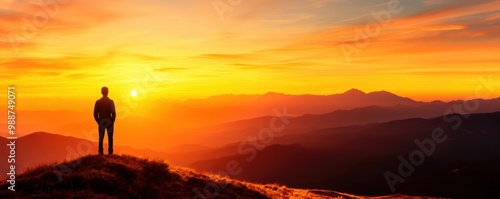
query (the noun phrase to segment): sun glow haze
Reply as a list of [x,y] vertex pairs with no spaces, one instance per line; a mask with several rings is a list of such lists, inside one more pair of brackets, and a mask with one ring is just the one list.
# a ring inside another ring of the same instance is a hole
[[138,94],[136,90],[132,90],[131,92],[131,96],[136,97]]

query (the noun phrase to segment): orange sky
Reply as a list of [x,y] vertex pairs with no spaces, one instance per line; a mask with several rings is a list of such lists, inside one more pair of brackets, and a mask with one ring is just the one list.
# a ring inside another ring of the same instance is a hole
[[[348,0],[242,0],[231,5],[225,1],[196,1],[192,0],[174,1],[146,0],[142,1],[54,0],[5,0],[0,2],[0,85],[16,85],[24,109],[67,109],[78,103],[98,99],[100,86],[107,85],[111,90],[110,96],[118,97],[129,96],[132,90],[137,90],[138,97],[179,99],[198,98],[229,93],[262,94],[270,91],[294,94],[323,94],[340,93],[351,88],[357,88],[366,92],[384,90],[419,100],[449,100],[473,95],[482,77],[489,77],[500,82],[500,36],[500,1],[480,0],[476,1],[458,0],[403,0],[399,1],[379,0],[370,1]],[[359,31],[372,31],[368,43],[357,39]],[[378,23],[373,13],[389,13],[390,19]],[[491,97],[500,97],[500,89],[496,89]],[[345,49],[350,49],[353,54],[346,56]],[[58,104],[52,99],[61,99]]]

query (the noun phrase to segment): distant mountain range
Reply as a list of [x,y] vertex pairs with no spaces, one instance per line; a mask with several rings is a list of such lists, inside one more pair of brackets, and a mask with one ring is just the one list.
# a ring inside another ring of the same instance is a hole
[[[255,149],[253,154],[250,150],[238,153],[238,146],[232,146],[234,155],[195,162],[190,166],[199,170],[215,172],[223,170],[229,161],[238,161],[243,169],[238,178],[251,181],[264,183],[277,182],[293,187],[306,188],[317,188],[337,190],[364,195],[382,195],[392,193],[384,177],[386,170],[397,174],[400,155],[408,160],[409,155],[416,150],[421,150],[415,142],[431,139],[434,130],[442,131],[447,138],[445,142],[435,145],[433,154],[426,156],[422,165],[415,168],[415,172],[407,178],[405,182],[396,184],[396,191],[401,193],[448,197],[476,196],[482,198],[496,194],[500,193],[491,188],[480,186],[466,186],[473,182],[489,186],[500,186],[500,171],[489,164],[500,162],[500,112],[464,116],[456,114],[429,119],[408,119],[370,125],[322,129],[303,134],[289,135],[275,138],[272,144],[261,150]],[[448,184],[434,183],[435,179]],[[429,181],[439,187],[428,186]],[[255,159],[247,161],[252,158],[255,153]],[[481,197],[476,194],[486,194]],[[462,118],[460,123],[457,118]]]
[[[278,183],[297,188],[334,190],[361,195],[389,195],[393,193],[385,178],[387,172],[396,173],[402,161],[400,157],[407,158],[416,150],[423,150],[414,142],[431,139],[435,130],[446,133],[446,141],[435,145],[435,149],[432,154],[424,157],[424,164],[414,168],[413,173],[394,185],[395,193],[448,197],[483,198],[499,198],[500,173],[495,166],[500,164],[500,98],[444,102],[419,102],[383,91],[368,93],[353,89],[344,93],[324,96],[312,95],[288,95],[276,93],[261,95],[227,95],[180,102],[157,102],[154,110],[140,110],[151,114],[146,117],[132,114],[116,122],[115,151],[119,153],[166,160],[171,164],[191,167],[200,171],[217,172],[226,169],[228,162],[237,161],[244,170],[234,178],[259,183]],[[29,111],[20,113],[17,128],[22,136],[17,140],[17,172],[40,165],[75,159],[97,152],[97,136],[96,125],[90,114],[68,111]],[[258,135],[266,130],[274,129],[266,140]],[[0,167],[0,177],[5,177],[8,168]],[[7,147],[0,147],[0,154],[8,154]],[[0,144],[5,145],[8,140],[0,136]],[[29,134],[32,129],[37,133]]]
[[[500,171],[493,166],[500,161],[500,125],[497,121],[500,116],[500,112],[489,113],[466,115],[453,114],[429,119],[407,119],[375,124],[327,128],[300,133],[290,134],[275,137],[272,142],[267,144],[261,150],[246,144],[243,151],[237,148],[244,142],[229,144],[224,147],[216,148],[189,145],[176,147],[171,151],[160,152],[146,149],[141,150],[128,147],[115,147],[117,152],[145,157],[165,159],[174,163],[179,162],[201,171],[218,172],[225,169],[229,161],[237,161],[242,168],[242,173],[234,177],[238,179],[261,183],[278,183],[297,188],[316,188],[334,190],[362,195],[386,195],[392,194],[383,174],[388,171],[398,174],[398,167],[402,160],[397,157],[401,156],[407,159],[413,151],[420,150],[415,141],[431,139],[433,131],[437,128],[441,129],[447,137],[446,141],[435,146],[435,152],[426,157],[423,164],[415,168],[415,172],[402,183],[395,184],[396,193],[448,197],[456,197],[476,194],[475,196],[489,196],[500,193],[491,188],[483,191],[483,186],[474,187],[466,186],[473,182],[493,186],[500,185]],[[98,151],[95,147],[96,143],[81,139],[39,132],[18,139],[18,164],[21,171],[28,167],[61,160],[77,158]],[[439,188],[428,186],[429,181],[439,180],[448,184],[435,184]],[[6,154],[4,146],[0,152]],[[0,142],[8,142],[3,137]],[[455,130],[454,125],[460,125]]]
[[[480,99],[467,101],[435,102],[416,102],[412,105],[370,106],[356,108],[349,110],[337,110],[332,112],[320,114],[306,114],[294,116],[286,116],[289,121],[284,131],[276,132],[275,136],[308,132],[319,129],[345,126],[360,125],[364,125],[413,118],[431,118],[453,113],[464,114],[486,113],[489,112],[500,111],[500,98],[487,100]],[[274,116],[265,116],[261,117],[237,121],[209,127],[192,130],[200,133],[193,134],[191,139],[185,141],[195,144],[207,144],[206,141],[210,140],[209,144],[213,146],[221,146],[228,143],[244,140],[250,136],[254,136],[260,130],[264,128],[269,128],[270,122]],[[474,108],[465,109],[465,106]],[[286,109],[291,112],[290,108]],[[281,108],[277,110],[283,111]]]
[[[238,140],[242,137],[246,138],[249,133],[268,125],[270,117],[277,111],[286,116],[296,118],[286,129],[283,133],[294,130],[302,132],[306,129],[316,129],[384,122],[392,120],[418,117],[427,118],[441,115],[447,110],[455,106],[464,106],[464,101],[440,102],[419,102],[384,91],[365,93],[354,88],[344,93],[328,95],[291,95],[276,93],[269,93],[262,95],[224,95],[211,97],[204,99],[189,100],[180,102],[163,100],[159,101],[147,101],[148,106],[143,106],[139,109],[127,106],[127,111],[121,111],[116,126],[118,132],[128,139],[122,140],[122,144],[144,148],[149,148],[158,150],[173,147],[180,144],[191,144],[218,147]],[[80,138],[89,139],[85,134],[91,131],[96,131],[96,125],[92,118],[91,107],[93,103],[89,103],[89,112],[63,111],[27,111],[19,110],[18,126],[18,135],[24,135],[40,131],[48,132]],[[481,113],[495,111],[500,111],[500,98],[487,100],[467,101],[470,106],[479,101],[479,108],[471,113]],[[217,138],[221,134],[225,135],[221,139],[208,141],[204,138],[212,137]],[[235,138],[225,136],[234,134]],[[169,133],[159,134],[160,131]],[[456,112],[461,113],[458,107]]]

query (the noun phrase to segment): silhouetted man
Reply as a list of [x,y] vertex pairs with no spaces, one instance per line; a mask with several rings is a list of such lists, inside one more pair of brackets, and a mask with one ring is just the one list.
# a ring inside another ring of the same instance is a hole
[[103,153],[103,142],[105,130],[107,129],[108,135],[108,153],[113,155],[113,139],[114,123],[116,118],[116,114],[114,102],[108,96],[108,87],[102,87],[101,92],[103,97],[96,101],[94,109],[94,120],[98,123],[99,139],[99,154],[102,155]]

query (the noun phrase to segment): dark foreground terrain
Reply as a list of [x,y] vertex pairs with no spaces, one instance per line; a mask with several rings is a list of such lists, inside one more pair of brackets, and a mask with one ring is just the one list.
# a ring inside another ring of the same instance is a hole
[[[202,174],[183,168],[171,167],[161,161],[150,160],[124,155],[101,156],[95,155],[90,155],[72,161],[39,166],[17,176],[15,192],[8,190],[5,181],[1,184],[0,198],[368,198],[333,191],[319,190],[294,189],[274,184],[263,185],[234,180],[216,175]],[[376,198],[425,198],[400,195],[373,197]]]

